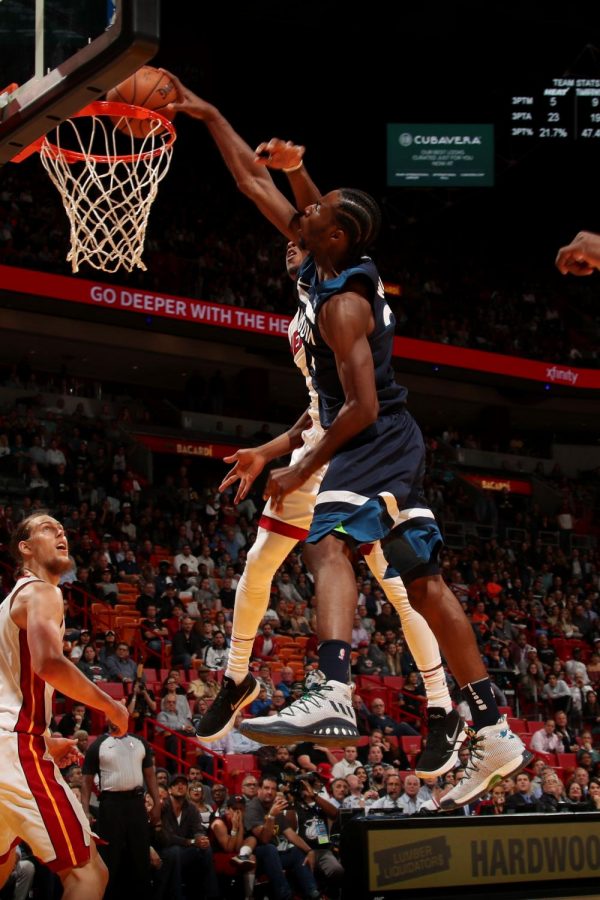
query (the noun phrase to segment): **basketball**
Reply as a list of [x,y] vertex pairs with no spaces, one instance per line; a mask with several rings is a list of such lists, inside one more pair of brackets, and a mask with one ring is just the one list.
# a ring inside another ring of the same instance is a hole
[[[175,114],[167,109],[168,104],[177,100],[177,92],[171,79],[156,68],[144,65],[127,79],[107,92],[106,101],[125,103],[157,111],[172,121]],[[146,138],[152,127],[152,120],[122,119],[114,118],[114,122],[120,130],[127,134],[131,133],[138,138]]]

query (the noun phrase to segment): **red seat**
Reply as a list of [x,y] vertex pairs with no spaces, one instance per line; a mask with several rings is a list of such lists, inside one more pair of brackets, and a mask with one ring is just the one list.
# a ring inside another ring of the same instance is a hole
[[528,733],[532,734],[544,727],[544,722],[540,721],[526,720],[526,724]]
[[396,691],[400,691],[403,687],[405,678],[402,676],[396,676],[388,675],[383,677],[383,682],[386,687]]
[[525,719],[518,718],[507,716],[507,723],[509,727],[512,731],[516,733],[527,732],[527,724]]
[[227,774],[233,774],[240,771],[247,772],[251,772],[258,768],[256,759],[254,755],[246,753],[247,754],[228,754],[223,757],[223,761],[225,766],[225,770]]
[[381,688],[383,682],[381,676],[377,675],[361,675],[356,677],[356,684],[358,689],[361,693],[367,689],[372,689]]
[[98,685],[103,691],[116,700],[121,700],[124,696],[124,688],[122,682],[99,682]]
[[518,735],[528,751],[530,748],[531,741],[532,737],[532,734],[528,732],[523,732]]
[[413,756],[421,752],[422,740],[420,735],[412,736],[403,735],[401,738],[401,743],[403,751],[409,756]]
[[558,762],[555,753],[547,753],[539,751],[534,751],[535,757],[541,759],[548,765],[554,767],[558,765]]
[[572,752],[566,752],[562,753],[556,753],[556,757],[558,765],[566,769],[574,769],[577,764],[577,758],[576,753]]

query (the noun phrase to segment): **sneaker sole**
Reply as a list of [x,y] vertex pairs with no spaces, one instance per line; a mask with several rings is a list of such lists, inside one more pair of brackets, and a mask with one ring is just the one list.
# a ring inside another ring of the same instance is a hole
[[[235,709],[227,723],[218,731],[207,735],[202,734],[197,730],[197,737],[204,742],[210,743],[219,739],[228,733],[233,726],[236,717],[241,710],[247,706],[258,696],[260,690],[260,686],[257,681],[254,688]],[[202,723],[199,724],[201,728]]]
[[440,803],[442,811],[449,811],[463,806],[472,802],[488,791],[503,778],[517,774],[530,764],[534,758],[534,754],[526,749],[519,757],[514,759],[507,763],[491,775],[484,784],[477,789],[461,798],[459,802],[450,801],[446,803],[443,797]]
[[[279,745],[283,743],[312,742],[325,746],[344,747],[350,745],[356,745],[361,736],[355,726],[350,725],[346,722],[323,722],[319,726],[323,731],[294,728],[291,724],[279,721],[274,717],[273,725],[253,727],[252,720],[246,720],[241,726],[240,730],[243,735],[263,744],[272,745]],[[332,733],[334,728],[339,733]],[[341,733],[342,729],[346,731],[346,734]],[[329,735],[324,729],[330,730]]]
[[442,776],[454,767],[458,759],[458,751],[468,736],[466,730],[462,730],[455,743],[455,749],[452,754],[442,766],[434,770],[421,769],[417,766],[415,769],[416,776],[422,779]]

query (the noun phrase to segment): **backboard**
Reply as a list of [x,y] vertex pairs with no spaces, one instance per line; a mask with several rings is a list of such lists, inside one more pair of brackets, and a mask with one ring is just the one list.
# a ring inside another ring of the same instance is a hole
[[[10,160],[33,142],[126,78],[157,53],[159,42],[160,0],[0,0],[0,165]],[[2,89],[12,83],[20,85],[16,91],[8,93]]]

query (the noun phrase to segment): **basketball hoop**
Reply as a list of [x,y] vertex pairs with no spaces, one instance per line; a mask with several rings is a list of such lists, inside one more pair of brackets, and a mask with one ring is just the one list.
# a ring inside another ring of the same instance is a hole
[[[104,272],[115,272],[121,267],[130,272],[136,267],[147,270],[141,258],[150,210],[157,193],[159,182],[167,175],[176,134],[173,123],[157,111],[121,103],[96,101],[59,125],[53,133],[51,141],[47,135],[36,144],[42,163],[60,194],[70,223],[71,248],[67,256],[75,273],[83,262]],[[143,119],[148,122],[146,135],[142,138],[135,137],[129,122]]]

